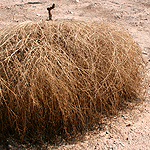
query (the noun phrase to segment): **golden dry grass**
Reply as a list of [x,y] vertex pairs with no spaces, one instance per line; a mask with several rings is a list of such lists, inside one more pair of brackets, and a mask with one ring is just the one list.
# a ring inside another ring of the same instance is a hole
[[41,22],[25,22],[12,27],[8,27],[0,31],[0,88],[1,95],[0,106],[0,133],[14,134],[20,137],[29,136],[33,137],[37,135],[43,135],[47,134],[51,137],[61,133],[72,134],[77,131],[81,131],[86,128],[91,126],[100,121],[104,114],[114,114],[129,101],[131,102],[140,96],[142,85],[142,80],[144,73],[144,68],[139,46],[135,43],[127,32],[121,28],[108,23],[88,22],[65,20],[60,21]]

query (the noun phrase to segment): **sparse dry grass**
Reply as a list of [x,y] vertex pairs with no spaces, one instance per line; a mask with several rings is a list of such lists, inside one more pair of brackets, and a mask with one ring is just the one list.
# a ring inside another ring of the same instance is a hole
[[100,121],[104,114],[108,115],[117,113],[120,107],[125,105],[129,101],[131,102],[140,96],[142,85],[142,80],[145,72],[139,47],[133,41],[129,34],[121,28],[108,23],[85,22],[79,21],[64,20],[60,21],[40,22],[25,22],[12,27],[8,27],[0,31],[0,88],[1,99],[0,102],[0,132],[7,134],[14,134],[20,137],[29,136],[33,137],[39,135],[44,137],[46,134],[52,137],[59,133],[73,134],[77,131],[81,131],[86,128],[91,126]]

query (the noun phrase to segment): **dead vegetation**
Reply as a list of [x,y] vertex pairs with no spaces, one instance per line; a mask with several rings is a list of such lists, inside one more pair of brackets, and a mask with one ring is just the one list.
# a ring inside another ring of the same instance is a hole
[[51,138],[58,134],[66,133],[64,135],[72,134],[92,126],[96,123],[100,121],[104,114],[106,115],[115,114],[121,106],[125,107],[127,103],[138,99],[141,92],[144,68],[140,52],[140,48],[133,41],[129,34],[121,28],[108,23],[87,22],[68,20],[61,21],[41,22],[24,22],[12,27],[8,27],[0,31],[0,81],[1,92],[0,109],[0,132],[4,134],[13,134],[22,139],[27,136],[34,137],[38,135],[45,139],[47,134]]

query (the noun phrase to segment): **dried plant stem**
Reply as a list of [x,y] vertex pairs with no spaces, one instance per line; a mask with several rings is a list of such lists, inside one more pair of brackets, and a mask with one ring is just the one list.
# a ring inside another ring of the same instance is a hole
[[49,14],[49,20],[52,20],[52,17],[51,10],[55,8],[55,4],[53,4],[52,7],[48,7],[47,9]]

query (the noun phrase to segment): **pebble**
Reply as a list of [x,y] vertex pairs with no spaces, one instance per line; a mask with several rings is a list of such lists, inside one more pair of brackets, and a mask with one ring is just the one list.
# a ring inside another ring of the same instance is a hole
[[120,143],[124,148],[125,146],[123,143]]
[[7,6],[4,8],[9,9],[12,7]]
[[148,55],[147,52],[142,51],[142,54],[147,55]]
[[107,134],[104,132],[103,133],[102,132],[100,136],[103,137]]
[[129,121],[126,122],[126,127],[128,127],[132,125],[133,124]]
[[35,15],[38,16],[42,16],[39,14]]
[[130,123],[125,126],[128,127],[132,125]]
[[120,19],[121,17],[118,15],[115,16],[116,19]]
[[73,12],[72,12],[68,10],[68,11],[65,12],[68,14],[73,14]]
[[72,0],[72,2],[76,2],[79,3],[79,0]]

